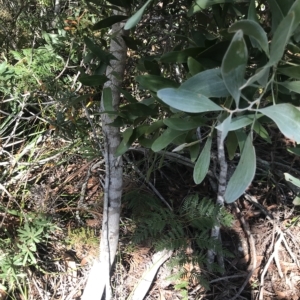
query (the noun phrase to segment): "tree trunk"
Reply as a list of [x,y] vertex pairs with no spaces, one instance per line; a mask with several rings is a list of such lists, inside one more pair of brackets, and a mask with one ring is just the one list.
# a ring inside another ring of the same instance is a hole
[[[104,155],[106,167],[106,173],[104,197],[102,231],[100,245],[100,254],[99,261],[95,262],[90,273],[87,284],[81,300],[100,300],[105,289],[106,293],[105,300],[110,300],[112,296],[110,285],[110,278],[111,268],[114,261],[117,249],[119,236],[119,225],[122,189],[122,177],[123,173],[122,162],[122,157],[116,157],[114,154],[120,142],[120,135],[119,128],[107,125],[113,121],[112,116],[107,114],[102,114],[102,127],[104,143]],[[112,93],[112,103],[114,110],[118,109],[120,98],[120,93],[118,89],[121,86],[125,68],[127,48],[121,36],[124,35],[123,24],[118,23],[112,26],[111,35],[115,37],[111,40],[110,51],[117,59],[110,61],[111,65],[107,67],[106,74],[109,80],[105,83],[104,88],[110,88]],[[104,110],[102,96],[101,106],[101,110]],[[115,15],[123,13],[118,11],[114,11]]]

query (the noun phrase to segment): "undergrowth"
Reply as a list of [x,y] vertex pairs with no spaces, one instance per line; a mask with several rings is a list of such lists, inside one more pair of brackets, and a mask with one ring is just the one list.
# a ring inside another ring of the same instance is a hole
[[[181,205],[172,211],[164,207],[162,203],[156,198],[148,194],[143,194],[136,190],[128,193],[124,196],[124,201],[127,209],[129,209],[135,224],[135,229],[133,235],[133,242],[140,244],[146,241],[152,245],[156,250],[169,249],[176,250],[177,255],[171,260],[171,267],[177,266],[181,268],[174,278],[178,279],[186,277],[187,271],[182,267],[188,264],[195,266],[190,273],[189,279],[197,280],[204,288],[209,289],[208,283],[201,272],[202,267],[207,267],[214,272],[224,272],[217,263],[209,264],[206,254],[208,249],[212,249],[217,255],[228,256],[232,256],[222,245],[219,241],[210,237],[211,230],[214,226],[219,225],[226,227],[231,227],[233,220],[233,216],[222,207],[216,204],[210,198],[204,198],[200,199],[198,194],[192,194],[187,196]],[[184,282],[181,280],[180,285]]]

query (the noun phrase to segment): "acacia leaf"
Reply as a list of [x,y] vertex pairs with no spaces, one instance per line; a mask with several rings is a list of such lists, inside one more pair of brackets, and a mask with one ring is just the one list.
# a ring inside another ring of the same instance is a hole
[[250,133],[247,138],[242,152],[241,157],[236,169],[233,174],[228,183],[224,196],[224,198],[227,203],[231,203],[235,201],[244,193],[247,188],[251,183],[254,177],[256,168],[256,158],[255,149],[252,143],[252,138]]
[[278,104],[257,110],[261,113],[267,116],[275,122],[279,129],[286,137],[299,143],[300,143],[300,112],[297,108],[290,104]]
[[185,112],[196,113],[212,111],[219,111],[223,110],[222,108],[205,96],[182,88],[177,89],[171,88],[167,88],[158,91],[157,96],[164,102],[170,106],[174,108]]
[[208,171],[210,162],[210,156],[211,150],[212,140],[211,136],[209,136],[201,153],[198,158],[194,168],[193,175],[194,182],[197,184],[199,184],[202,182],[206,175]]

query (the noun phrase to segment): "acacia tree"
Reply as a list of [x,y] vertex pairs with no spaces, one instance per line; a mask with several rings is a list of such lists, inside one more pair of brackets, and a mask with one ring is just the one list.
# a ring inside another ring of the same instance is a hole
[[[118,245],[119,233],[120,210],[121,206],[123,169],[122,158],[116,155],[116,150],[120,143],[120,135],[119,128],[110,126],[114,119],[113,115],[102,113],[102,131],[104,143],[103,150],[105,161],[106,173],[105,182],[103,212],[102,230],[100,242],[100,254],[99,261],[94,262],[82,299],[90,300],[95,299],[101,299],[104,288],[106,292],[106,299],[111,299],[112,295],[110,285],[110,275],[112,266],[114,262]],[[104,112],[107,107],[104,102],[109,103],[109,107],[112,112],[117,111],[120,101],[120,90],[122,83],[125,68],[127,47],[122,37],[125,33],[123,28],[125,24],[117,23],[112,26],[111,34],[114,36],[110,43],[110,53],[113,57],[106,69],[106,74],[108,81],[104,84],[103,88],[101,104],[101,112]],[[113,11],[113,16],[118,17],[123,9]]]
[[[256,154],[253,142],[255,134],[270,142],[265,126],[272,120],[285,136],[298,143],[300,142],[300,112],[294,105],[293,94],[299,92],[298,74],[299,67],[295,54],[297,50],[300,15],[300,1],[265,1],[256,7],[254,0],[243,2],[237,1],[182,1],[176,5],[173,11],[170,7],[164,13],[163,21],[183,15],[182,7],[188,7],[186,20],[193,18],[201,29],[185,27],[187,36],[177,34],[177,45],[174,50],[167,49],[164,54],[153,57],[143,57],[143,71],[149,73],[136,77],[141,88],[149,90],[152,97],[150,101],[139,102],[133,101],[122,108],[116,119],[128,128],[122,133],[123,139],[114,154],[120,156],[126,152],[134,141],[138,140],[140,144],[156,152],[177,144],[175,151],[189,150],[191,161],[195,162],[194,181],[199,185],[205,178],[209,170],[212,144],[213,139],[217,136],[219,173],[218,178],[219,184],[217,202],[221,205],[234,202],[242,195],[254,178],[256,167]],[[154,1],[148,0],[126,23],[125,28],[130,29],[137,25],[143,15],[149,19],[156,3],[160,7],[167,6],[169,1],[155,2],[152,8],[146,9]],[[151,129],[142,122],[133,122],[132,114],[137,118],[154,116],[157,105],[166,112],[167,118],[163,118],[153,123]],[[227,183],[227,166],[225,154],[225,146],[230,160],[239,152],[240,160],[233,174]],[[266,33],[267,22],[262,12],[266,10],[268,14],[272,13],[271,35]],[[211,232],[214,239],[219,237],[219,227],[217,223]],[[215,250],[211,249],[207,255],[211,264],[214,260]],[[198,143],[205,140],[204,131],[206,136],[206,141],[202,150]],[[284,54],[287,46],[293,56]],[[222,258],[218,261],[222,264]]]

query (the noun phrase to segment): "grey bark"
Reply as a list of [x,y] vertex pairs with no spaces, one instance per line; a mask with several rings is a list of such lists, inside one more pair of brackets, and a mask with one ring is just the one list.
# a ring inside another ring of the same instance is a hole
[[[106,173],[104,197],[102,231],[100,245],[100,254],[99,261],[96,261],[92,269],[83,295],[81,300],[100,300],[105,288],[106,294],[105,300],[113,299],[110,286],[110,278],[111,268],[114,261],[118,245],[120,212],[122,191],[122,178],[123,172],[122,161],[122,157],[116,157],[114,154],[120,142],[120,137],[119,128],[108,126],[113,120],[111,115],[102,114],[102,128],[104,143],[104,155],[106,167]],[[104,88],[110,88],[112,92],[113,103],[112,104],[115,110],[119,109],[120,93],[118,89],[121,87],[122,82],[120,79],[124,76],[127,48],[121,36],[124,35],[123,24],[118,23],[112,26],[111,34],[115,38],[111,40],[110,51],[117,59],[110,61],[111,65],[107,67],[106,74],[109,80],[105,83]],[[115,15],[123,13],[121,12],[113,11]],[[103,110],[103,100],[100,108]],[[117,74],[117,78],[114,74]]]

